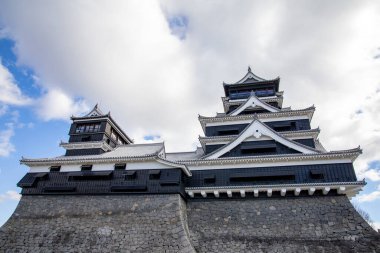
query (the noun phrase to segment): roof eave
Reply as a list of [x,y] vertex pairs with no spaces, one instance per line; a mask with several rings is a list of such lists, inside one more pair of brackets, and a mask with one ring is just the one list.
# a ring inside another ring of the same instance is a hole
[[352,150],[336,151],[328,152],[324,153],[308,154],[293,154],[277,155],[255,156],[235,157],[231,157],[211,159],[201,159],[187,160],[183,160],[177,161],[188,165],[214,164],[224,164],[228,163],[237,164],[242,163],[240,164],[255,163],[272,162],[295,161],[317,160],[336,159],[350,159],[352,163],[361,153],[361,150],[353,149]]
[[235,82],[237,83],[227,83],[223,82],[223,86],[231,86],[242,85],[259,84],[263,84],[273,82],[278,82],[279,84],[280,80],[280,77],[277,77],[277,78],[265,80],[253,82],[251,83]]

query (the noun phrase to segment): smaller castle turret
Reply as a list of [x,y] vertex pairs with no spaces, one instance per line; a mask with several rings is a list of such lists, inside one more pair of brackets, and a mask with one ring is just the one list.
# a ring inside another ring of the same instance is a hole
[[113,150],[118,145],[124,145],[133,143],[133,140],[128,137],[112,118],[110,113],[105,114],[96,106],[86,115],[79,117],[72,116],[71,118],[73,122],[69,131],[69,142],[61,142],[60,146],[66,149],[66,156],[91,155],[96,155]]

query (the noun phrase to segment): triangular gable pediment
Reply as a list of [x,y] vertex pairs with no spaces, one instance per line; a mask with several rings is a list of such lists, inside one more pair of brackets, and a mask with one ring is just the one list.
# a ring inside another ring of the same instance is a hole
[[261,78],[256,75],[252,73],[250,66],[248,69],[248,72],[242,79],[235,83],[235,84],[244,83],[251,83],[255,82],[266,81],[265,79]]
[[250,97],[246,100],[246,102],[241,105],[229,114],[231,116],[236,116],[238,115],[245,110],[249,108],[251,108],[260,107],[269,111],[270,112],[278,112],[281,110],[277,108],[270,105],[269,104],[262,101],[257,97],[254,94],[254,92],[252,92]]
[[91,117],[104,116],[104,113],[99,109],[97,103],[92,110],[87,114],[83,117]]
[[321,152],[317,150],[301,144],[291,140],[281,135],[273,130],[257,119],[254,119],[250,125],[249,125],[233,140],[219,149],[203,157],[205,159],[215,159],[219,158],[223,155],[231,150],[240,144],[245,140],[253,136],[254,138],[258,139],[263,135],[268,137],[290,148],[300,152],[304,154],[315,154]]

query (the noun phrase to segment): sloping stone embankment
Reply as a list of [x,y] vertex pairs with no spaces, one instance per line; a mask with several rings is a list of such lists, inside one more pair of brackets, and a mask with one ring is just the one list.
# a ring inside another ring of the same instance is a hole
[[189,241],[186,218],[186,204],[179,195],[118,195],[106,196],[102,195],[92,196],[23,196],[13,215],[0,230],[0,252],[145,252],[195,252]]
[[374,231],[359,215],[345,196],[324,196],[320,197],[308,197],[282,198],[234,200],[195,200],[187,203],[188,221],[192,243],[197,252],[279,252],[284,253],[307,252],[311,253],[318,252],[322,253],[380,252],[380,234]]

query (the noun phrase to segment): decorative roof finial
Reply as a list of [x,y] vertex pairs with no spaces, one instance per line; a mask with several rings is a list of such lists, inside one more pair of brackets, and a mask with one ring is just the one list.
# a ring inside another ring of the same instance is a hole
[[251,69],[250,65],[249,67],[248,65],[248,72],[252,72]]

